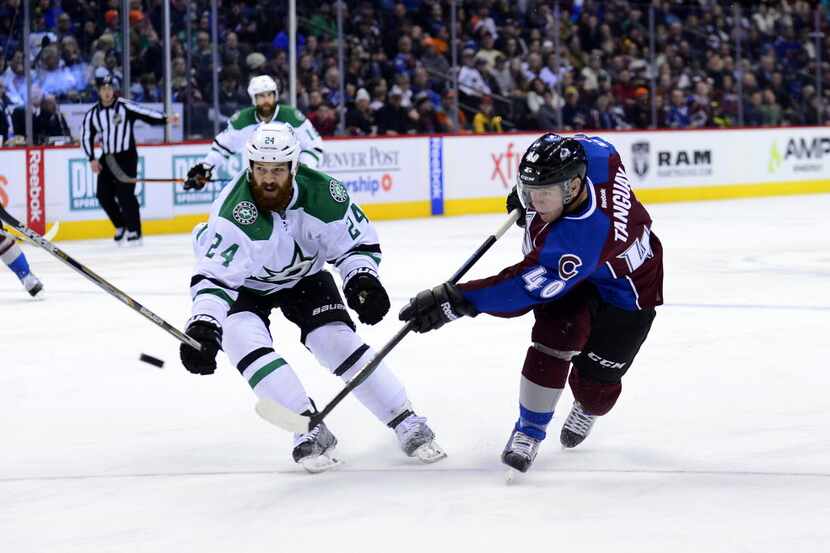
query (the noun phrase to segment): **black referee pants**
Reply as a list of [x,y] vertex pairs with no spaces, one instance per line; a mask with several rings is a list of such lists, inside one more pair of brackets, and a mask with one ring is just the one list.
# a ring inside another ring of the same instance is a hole
[[[135,194],[136,183],[125,183],[118,181],[111,171],[103,155],[100,161],[102,168],[97,177],[97,200],[115,227],[141,233],[141,226],[139,204]],[[127,176],[133,178],[137,177],[137,168],[138,156],[135,150],[113,154],[117,163]]]

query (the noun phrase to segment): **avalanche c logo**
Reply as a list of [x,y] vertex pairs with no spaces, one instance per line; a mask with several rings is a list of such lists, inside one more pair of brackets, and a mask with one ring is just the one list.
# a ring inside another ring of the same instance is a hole
[[559,264],[559,275],[561,279],[566,281],[577,275],[578,269],[582,264],[581,258],[573,254],[565,254],[560,257]]

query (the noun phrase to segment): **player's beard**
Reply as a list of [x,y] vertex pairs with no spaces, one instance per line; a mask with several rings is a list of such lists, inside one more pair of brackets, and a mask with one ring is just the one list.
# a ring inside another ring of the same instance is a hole
[[269,191],[255,182],[252,174],[251,191],[257,205],[260,209],[277,212],[284,210],[288,205],[291,199],[293,187],[290,176],[288,183],[284,186],[280,187],[276,185],[267,185],[269,188],[276,187],[273,191]]
[[271,103],[267,103],[262,105],[257,105],[256,109],[258,115],[260,119],[267,120],[271,119],[275,112],[276,106],[276,102]]

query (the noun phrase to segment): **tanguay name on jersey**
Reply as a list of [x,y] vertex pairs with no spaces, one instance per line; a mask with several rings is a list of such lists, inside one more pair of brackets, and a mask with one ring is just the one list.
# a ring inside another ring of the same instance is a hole
[[292,198],[283,213],[259,211],[250,189],[248,172],[244,171],[224,190],[212,205],[208,224],[200,229],[195,239],[197,262],[191,282],[194,315],[209,315],[221,323],[241,289],[260,295],[268,295],[293,286],[302,278],[321,271],[326,263],[332,263],[340,273],[344,284],[355,274],[366,271],[376,275],[381,257],[377,234],[373,226],[358,205],[352,202],[344,186],[338,180],[301,164],[293,180]]
[[[262,122],[257,113],[256,108],[252,106],[236,112],[230,119],[226,128],[215,137],[210,150],[202,162],[217,168],[224,167],[229,157],[245,150],[245,144],[256,129]],[[313,167],[317,166],[323,153],[323,145],[321,137],[308,119],[298,110],[290,106],[278,104],[271,122],[283,122],[293,127],[301,147],[300,161]],[[246,161],[242,166],[248,166]]]
[[632,190],[619,155],[614,146],[600,138],[576,135],[586,152],[588,163],[586,183],[589,198],[579,210],[548,224],[537,215],[530,213],[523,244],[524,259],[493,277],[461,284],[464,295],[481,312],[507,316],[523,313],[535,305],[551,301],[564,294],[584,280],[593,283],[602,299],[615,306],[627,310],[647,309],[662,304],[662,247],[658,238],[651,230],[651,218]]

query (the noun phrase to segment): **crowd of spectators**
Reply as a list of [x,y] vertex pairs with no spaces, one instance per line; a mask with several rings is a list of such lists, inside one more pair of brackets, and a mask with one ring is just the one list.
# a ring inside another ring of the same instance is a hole
[[[343,3],[344,86],[341,91],[335,1],[298,2],[298,104],[323,136],[337,133],[342,115],[348,135],[456,132],[494,132],[537,129],[551,130],[731,127],[742,123],[749,126],[830,124],[830,35],[828,1],[772,0],[743,4],[738,17],[727,3],[710,0],[562,0],[557,24],[553,0],[458,0],[457,17],[458,90],[453,89],[450,0],[350,0]],[[185,126],[189,137],[210,136],[214,117],[222,121],[250,102],[245,90],[249,78],[268,73],[279,82],[283,102],[287,102],[288,65],[287,2],[220,1],[218,67],[213,63],[208,0],[171,0],[172,99],[185,104]],[[60,131],[59,103],[95,101],[94,74],[105,70],[122,87],[121,0],[33,0],[31,45],[33,86],[31,102],[38,120],[35,135]],[[139,102],[161,102],[163,81],[162,4],[161,0],[129,0],[130,97]],[[0,102],[8,117],[0,117],[0,131],[5,139],[21,132],[20,107],[26,103],[20,0],[0,0]],[[213,73],[218,70],[220,114],[212,113]],[[655,60],[650,64],[649,9],[654,11]],[[823,56],[823,99],[815,85],[819,55]],[[824,35],[818,50],[814,37],[816,12]],[[737,58],[736,35],[740,33],[741,57]]]

